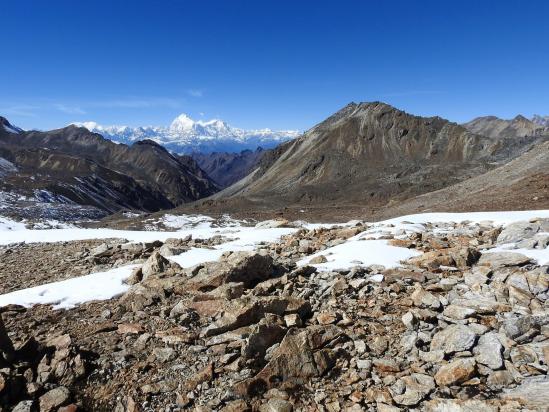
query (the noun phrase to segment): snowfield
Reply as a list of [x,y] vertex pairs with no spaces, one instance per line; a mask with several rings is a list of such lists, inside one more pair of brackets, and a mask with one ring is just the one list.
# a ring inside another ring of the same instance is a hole
[[[221,227],[216,227],[213,219],[206,216],[182,216],[166,215],[161,220],[152,222],[147,230],[139,231],[104,229],[86,229],[73,227],[41,230],[27,229],[24,224],[0,217],[0,245],[24,242],[55,242],[92,239],[121,238],[133,242],[146,242],[190,235],[205,239],[220,235],[228,240],[212,249],[193,248],[186,252],[169,258],[183,267],[188,268],[204,262],[217,260],[225,251],[252,251],[262,243],[275,242],[282,236],[293,233],[299,229],[275,227],[267,222],[260,223],[255,226],[245,226],[244,222],[225,218]],[[410,215],[375,223],[367,230],[337,245],[302,259],[298,264],[305,265],[313,258],[323,254],[328,262],[312,265],[323,271],[350,268],[356,266],[382,265],[387,268],[398,267],[401,261],[417,256],[422,252],[390,245],[383,237],[389,233],[397,238],[424,230],[424,223],[434,223],[469,222],[473,224],[490,221],[497,225],[506,225],[535,218],[549,218],[549,210],[534,211],[459,213],[433,213]],[[109,299],[125,292],[130,287],[123,282],[131,273],[135,265],[129,265],[107,271],[69,279],[0,295],[0,306],[15,304],[26,306],[37,304],[53,304],[55,308],[69,308],[87,301]],[[511,249],[510,245],[492,249],[488,252],[507,251],[519,252],[535,260],[541,265],[549,263],[549,249]],[[303,227],[310,229],[333,224],[304,224]],[[171,231],[152,230],[160,224],[175,230]],[[355,221],[341,226],[353,226]],[[382,281],[378,276],[374,281]]]

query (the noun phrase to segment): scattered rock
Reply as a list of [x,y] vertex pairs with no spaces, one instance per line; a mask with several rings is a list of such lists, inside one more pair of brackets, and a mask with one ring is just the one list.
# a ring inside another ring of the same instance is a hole
[[463,383],[474,376],[476,369],[476,363],[474,358],[458,358],[440,367],[440,368],[434,377],[438,386],[448,386]]

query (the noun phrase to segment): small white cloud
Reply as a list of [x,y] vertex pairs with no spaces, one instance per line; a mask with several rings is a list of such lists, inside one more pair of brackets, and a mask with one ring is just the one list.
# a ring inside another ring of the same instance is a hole
[[70,114],[86,114],[86,110],[85,112],[82,108],[75,106],[70,106],[63,104],[55,104],[54,107],[58,110],[65,113]]
[[203,90],[197,89],[189,89],[187,92],[190,96],[195,97],[203,97]]

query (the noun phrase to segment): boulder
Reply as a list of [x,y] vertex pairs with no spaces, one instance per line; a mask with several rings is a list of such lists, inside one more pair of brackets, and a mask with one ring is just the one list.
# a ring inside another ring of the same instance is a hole
[[274,352],[268,364],[255,376],[235,384],[235,392],[242,396],[252,397],[261,394],[274,387],[287,381],[306,381],[311,378],[320,376],[333,367],[336,360],[336,354],[333,350],[326,347],[330,342],[343,335],[342,330],[334,325],[319,326],[315,325],[304,330],[290,329],[278,347]]
[[70,398],[70,393],[68,389],[64,386],[60,386],[51,390],[47,392],[39,398],[39,402],[40,412],[48,412],[57,411],[58,408],[67,402]]
[[436,296],[429,292],[424,290],[419,283],[415,285],[415,291],[411,294],[411,298],[415,306],[422,308],[427,308],[437,310],[441,305],[440,300]]
[[141,269],[143,280],[145,280],[151,276],[165,273],[171,275],[176,273],[182,271],[181,267],[175,263],[170,261],[164,257],[156,250],[147,260],[144,264]]
[[273,345],[280,342],[286,333],[286,328],[266,317],[253,327],[251,332],[242,348],[242,355],[245,359],[249,359],[257,357],[263,358],[267,349]]
[[540,232],[549,232],[549,219],[543,218],[532,221],[527,221],[515,222],[508,225],[503,229],[497,238],[497,243],[500,244],[517,243],[533,237]]
[[520,266],[524,265],[531,262],[530,258],[520,253],[504,251],[505,252],[499,252],[483,253],[479,260],[478,264],[482,266],[488,266],[494,269],[500,269],[505,267]]
[[477,363],[482,364],[493,370],[500,369],[503,365],[503,356],[502,358],[503,347],[495,332],[489,332],[480,337],[477,345],[473,351]]
[[476,341],[477,335],[472,329],[465,325],[458,324],[454,325],[451,325],[436,333],[431,340],[431,351],[442,350],[446,353],[450,353],[466,351],[472,348]]
[[235,299],[226,303],[222,308],[224,315],[202,330],[202,335],[206,337],[212,336],[258,322],[267,312],[281,316],[296,313],[303,319],[309,317],[311,310],[310,303],[302,299],[291,297],[270,297],[250,297]]
[[275,270],[272,257],[266,255],[253,252],[234,252],[216,262],[211,262],[203,266],[197,275],[188,282],[185,288],[203,291],[210,291],[220,286],[225,283],[234,282],[243,284],[245,288],[252,288],[257,284],[272,277]]
[[417,373],[412,373],[414,374],[400,378],[396,383],[392,385],[390,389],[394,402],[400,405],[411,406],[416,405],[435,389],[435,383],[433,378],[429,375]]
[[476,362],[474,358],[458,358],[440,367],[440,368],[435,375],[435,380],[438,386],[449,386],[462,383],[473,377],[476,371]]
[[541,376],[539,377],[533,377],[524,379],[517,387],[504,390],[500,397],[502,399],[506,401],[518,401],[521,406],[526,410],[546,410],[549,403],[549,376]]

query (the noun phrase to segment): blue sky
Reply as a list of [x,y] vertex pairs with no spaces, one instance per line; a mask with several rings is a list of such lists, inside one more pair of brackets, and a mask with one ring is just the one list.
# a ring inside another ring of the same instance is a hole
[[307,129],[349,102],[381,100],[418,115],[438,115],[460,123],[480,115],[493,114],[508,118],[518,114],[549,114],[549,1],[526,1],[411,1],[236,1],[120,1],[50,1],[2,0],[0,87],[0,115],[25,128],[51,129],[72,122],[93,120],[103,124],[166,125],[182,111],[197,119],[219,117],[240,128]]

